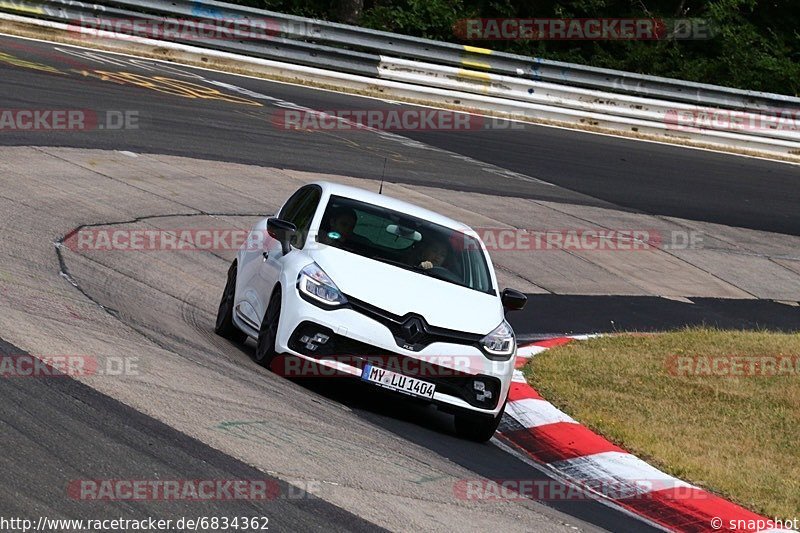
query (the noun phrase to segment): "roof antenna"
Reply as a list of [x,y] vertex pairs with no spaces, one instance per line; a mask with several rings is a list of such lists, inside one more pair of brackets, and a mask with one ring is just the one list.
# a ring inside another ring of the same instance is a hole
[[382,194],[383,182],[385,175],[386,166],[387,166],[388,157],[385,157],[384,160],[383,172],[382,173],[380,186],[379,190],[379,194]]

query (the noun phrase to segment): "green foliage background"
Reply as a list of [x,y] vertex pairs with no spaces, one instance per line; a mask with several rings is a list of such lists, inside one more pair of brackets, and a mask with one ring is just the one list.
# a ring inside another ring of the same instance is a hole
[[[543,0],[363,0],[363,9],[358,11],[358,19],[361,26],[451,42],[461,42],[452,31],[457,20],[465,18],[521,17],[526,18],[568,17],[581,18],[608,17],[705,18],[712,26],[715,37],[709,40],[617,41],[496,41],[467,43],[519,54],[748,89],[794,95],[800,94],[800,0],[577,0],[573,1]],[[336,21],[341,20],[343,6],[351,6],[355,0],[324,1],[320,0],[240,0],[236,3],[288,13]]]

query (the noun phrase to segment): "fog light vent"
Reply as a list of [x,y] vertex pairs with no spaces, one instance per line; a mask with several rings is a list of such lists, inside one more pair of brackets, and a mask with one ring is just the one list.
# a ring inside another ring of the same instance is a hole
[[487,389],[486,385],[483,381],[475,380],[473,383],[473,388],[476,392],[475,397],[477,401],[482,403],[492,399],[492,391]]
[[327,343],[330,337],[327,335],[321,333],[317,333],[312,337],[305,335],[300,338],[299,341],[304,344],[306,349],[310,351],[316,351],[319,346]]

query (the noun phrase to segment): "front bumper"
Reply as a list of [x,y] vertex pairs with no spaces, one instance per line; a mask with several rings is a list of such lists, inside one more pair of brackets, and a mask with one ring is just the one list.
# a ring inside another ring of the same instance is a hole
[[[445,410],[454,411],[468,411],[494,417],[502,408],[510,386],[515,357],[502,361],[489,360],[476,346],[443,342],[435,342],[423,348],[412,351],[400,347],[391,331],[383,324],[351,308],[327,310],[303,300],[294,289],[283,296],[292,300],[283,304],[276,345],[277,352],[293,355],[341,373],[361,378],[363,366],[367,363],[436,384],[436,389],[432,402]],[[300,342],[303,338],[312,339],[317,333],[329,339],[324,342]],[[482,382],[482,391],[475,388],[475,381]],[[309,350],[309,344],[317,347]]]

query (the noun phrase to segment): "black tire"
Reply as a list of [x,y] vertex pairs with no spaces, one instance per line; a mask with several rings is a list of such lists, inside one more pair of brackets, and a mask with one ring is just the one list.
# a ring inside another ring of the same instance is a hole
[[504,413],[505,407],[505,403],[503,407],[496,417],[481,416],[476,414],[460,413],[455,415],[455,422],[456,434],[461,438],[481,443],[489,441],[495,433]]
[[281,292],[279,288],[273,292],[268,305],[262,323],[259,334],[256,350],[254,356],[255,361],[262,366],[269,368],[272,362],[277,355],[275,347],[281,308]]
[[222,295],[219,307],[214,331],[219,335],[236,343],[242,343],[246,340],[247,335],[236,327],[233,321],[233,312],[235,291],[237,274],[237,263],[233,262],[228,272],[226,285]]

